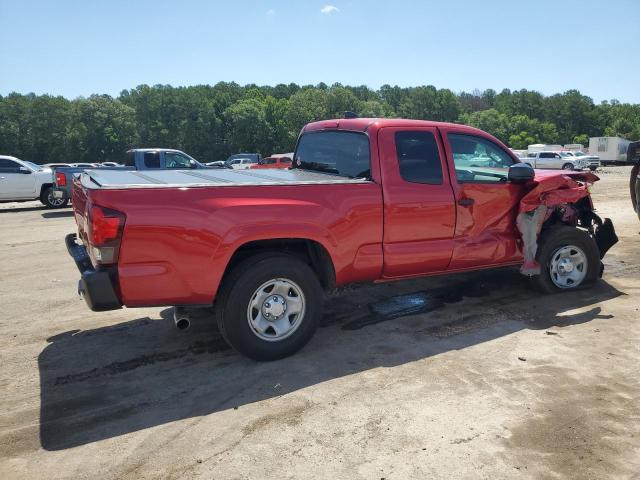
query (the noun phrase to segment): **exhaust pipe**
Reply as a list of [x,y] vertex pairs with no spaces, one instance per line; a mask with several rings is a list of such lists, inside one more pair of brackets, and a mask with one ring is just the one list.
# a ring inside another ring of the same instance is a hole
[[173,316],[175,325],[178,330],[185,330],[189,328],[191,323],[190,315],[189,315],[184,307],[179,307],[174,307],[174,312]]

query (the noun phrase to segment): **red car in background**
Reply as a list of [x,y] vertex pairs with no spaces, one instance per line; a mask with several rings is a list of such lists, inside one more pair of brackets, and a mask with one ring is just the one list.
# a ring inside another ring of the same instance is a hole
[[286,156],[282,155],[283,156],[272,156],[264,158],[257,164],[255,164],[249,167],[251,169],[284,169],[292,167],[292,161],[291,157]]

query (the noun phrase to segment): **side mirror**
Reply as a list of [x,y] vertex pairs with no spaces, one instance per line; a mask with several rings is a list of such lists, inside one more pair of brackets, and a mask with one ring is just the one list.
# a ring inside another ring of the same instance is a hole
[[31,170],[26,167],[22,166],[20,166],[19,169],[19,173],[22,174],[30,174],[32,173]]
[[510,166],[508,172],[508,178],[509,182],[516,183],[525,183],[534,179],[535,173],[534,169],[530,166],[524,163],[517,163]]

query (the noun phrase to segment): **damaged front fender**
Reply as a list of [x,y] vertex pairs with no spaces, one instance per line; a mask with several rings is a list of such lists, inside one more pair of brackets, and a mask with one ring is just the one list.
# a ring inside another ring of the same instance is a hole
[[536,179],[532,183],[532,187],[520,201],[519,212],[516,221],[517,227],[522,237],[524,262],[519,272],[529,276],[540,274],[541,267],[536,260],[539,235],[546,222],[558,221],[578,228],[578,225],[588,231],[597,245],[602,259],[606,253],[618,240],[611,219],[602,220],[593,210],[589,197],[588,185],[598,180],[598,177],[590,173],[582,173],[578,175],[546,175]]

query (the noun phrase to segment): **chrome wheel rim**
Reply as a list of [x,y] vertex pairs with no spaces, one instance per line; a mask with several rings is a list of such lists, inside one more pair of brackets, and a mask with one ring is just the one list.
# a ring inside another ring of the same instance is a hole
[[247,319],[252,332],[260,339],[271,342],[280,341],[292,335],[299,327],[303,320],[305,312],[305,298],[302,290],[293,280],[282,278],[276,278],[266,282],[256,289],[251,298],[247,310]]
[[59,206],[63,204],[64,202],[64,197],[62,198],[58,198],[54,197],[53,193],[51,190],[47,195],[47,199],[49,204],[53,206]]
[[558,287],[563,289],[574,288],[580,285],[586,276],[588,267],[587,258],[583,250],[578,247],[573,245],[561,247],[555,250],[551,257],[550,264],[550,276],[553,283]]

